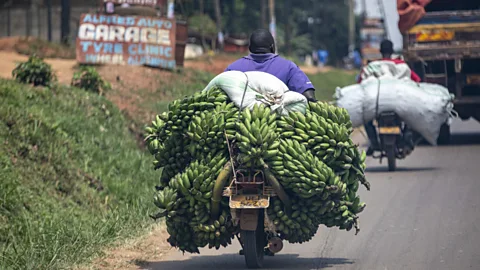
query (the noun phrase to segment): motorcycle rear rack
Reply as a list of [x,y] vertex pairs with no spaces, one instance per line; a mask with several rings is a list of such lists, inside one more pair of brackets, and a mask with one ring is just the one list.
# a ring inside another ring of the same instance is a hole
[[[237,187],[235,186],[230,186],[232,187],[227,187],[223,189],[223,191],[222,196],[226,197],[230,197],[234,195],[238,195],[237,192]],[[263,191],[261,195],[272,197],[276,197],[277,195],[272,186],[264,186],[263,189]]]

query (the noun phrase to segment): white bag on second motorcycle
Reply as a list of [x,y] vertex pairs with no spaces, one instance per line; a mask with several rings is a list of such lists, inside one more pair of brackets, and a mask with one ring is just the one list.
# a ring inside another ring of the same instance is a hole
[[379,60],[378,61],[374,61],[370,63],[362,69],[361,77],[362,81],[364,81],[372,77],[377,78],[387,78],[402,79],[400,80],[406,79],[410,80],[411,74],[411,70],[406,63],[398,64],[391,61]]
[[349,113],[354,127],[358,127],[376,118],[376,112],[380,113],[390,111],[395,111],[406,124],[419,133],[432,145],[436,145],[441,126],[446,123],[450,116],[453,109],[453,96],[449,93],[447,89],[441,86],[424,83],[418,84],[410,80],[382,79],[370,78],[364,82],[343,88],[337,88],[335,96],[337,105],[346,109]]
[[270,107],[273,111],[277,111],[282,114],[288,114],[289,111],[300,111],[305,113],[307,101],[303,95],[289,91],[288,87],[278,78],[268,73],[257,71],[244,72],[236,71],[227,71],[216,76],[207,86],[203,91],[208,91],[214,87],[218,87],[225,91],[228,96],[237,107],[242,109],[247,108],[252,109],[255,104],[262,104]]

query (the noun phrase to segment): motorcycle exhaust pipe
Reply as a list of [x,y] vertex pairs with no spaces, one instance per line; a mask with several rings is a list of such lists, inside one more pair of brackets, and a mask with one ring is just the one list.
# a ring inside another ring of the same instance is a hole
[[278,253],[279,252],[283,249],[283,243],[281,239],[277,237],[272,237],[268,242],[268,249],[274,254]]

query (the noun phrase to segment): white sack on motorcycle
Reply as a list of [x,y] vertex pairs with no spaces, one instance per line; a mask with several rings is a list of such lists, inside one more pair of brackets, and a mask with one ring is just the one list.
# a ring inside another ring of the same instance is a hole
[[[406,80],[386,79],[379,79],[371,78],[361,83],[343,88],[337,88],[335,96],[337,105],[348,110],[354,127],[358,127],[376,118],[376,114],[388,111],[393,111],[399,115],[406,124],[419,133],[432,145],[436,145],[442,124],[446,123],[451,115],[453,108],[453,96],[449,93],[447,89],[441,86],[427,83],[422,83],[418,84],[414,82]],[[378,113],[377,110],[377,95],[378,97]]]
[[298,93],[289,91],[288,87],[283,82],[273,75],[264,72],[256,71],[247,72],[233,71],[227,71],[215,77],[203,91],[208,91],[215,87],[221,88],[229,97],[236,106],[242,109],[247,108],[252,109],[255,104],[263,104],[284,115],[291,111],[298,111],[305,114],[306,110],[307,100],[303,95]]

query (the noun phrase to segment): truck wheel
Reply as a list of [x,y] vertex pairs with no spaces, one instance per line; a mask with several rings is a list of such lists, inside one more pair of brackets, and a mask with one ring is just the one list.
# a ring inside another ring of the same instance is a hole
[[265,248],[266,244],[265,239],[264,224],[263,215],[260,215],[258,220],[257,231],[251,231],[241,230],[240,234],[243,245],[244,254],[247,267],[250,269],[255,269],[262,268],[263,264]]
[[439,136],[437,142],[438,145],[446,145],[450,143],[451,136],[450,127],[448,124],[443,124],[441,127]]

